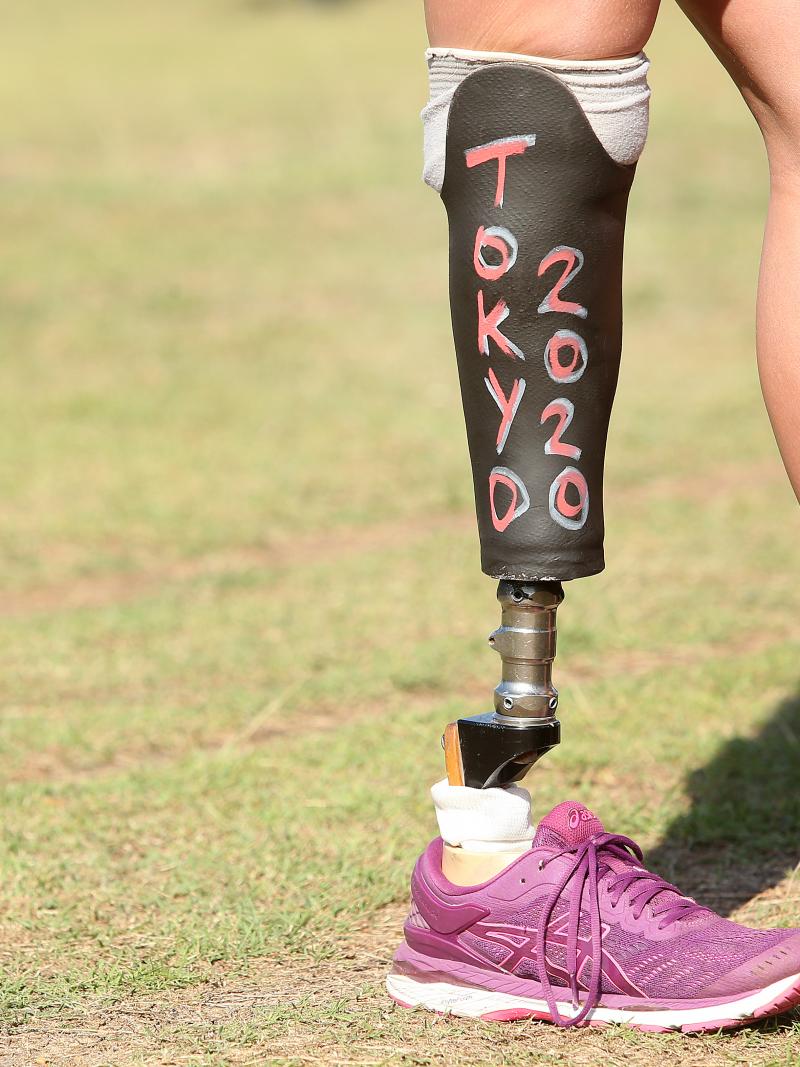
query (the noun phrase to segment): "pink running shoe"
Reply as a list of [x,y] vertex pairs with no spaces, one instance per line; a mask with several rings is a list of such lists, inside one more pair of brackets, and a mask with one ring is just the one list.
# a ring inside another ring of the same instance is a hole
[[627,837],[605,832],[602,823],[582,805],[568,802],[556,806],[541,822],[531,849],[490,881],[474,887],[456,887],[441,874],[442,840],[435,839],[418,860],[413,874],[411,909],[386,987],[398,1004],[488,1020],[540,1019],[561,1025],[621,1023],[645,1031],[717,1031],[785,1011],[800,1004],[800,929],[752,930],[716,915],[640,865],[641,849]]

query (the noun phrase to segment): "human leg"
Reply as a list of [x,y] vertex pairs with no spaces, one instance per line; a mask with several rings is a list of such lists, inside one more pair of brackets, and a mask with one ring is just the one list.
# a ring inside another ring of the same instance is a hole
[[425,13],[431,48],[440,47],[523,54],[557,59],[598,61],[635,55],[643,49],[653,29],[660,0],[559,0],[558,4],[547,0],[425,0]]
[[757,302],[757,357],[762,390],[777,442],[794,491],[800,500],[800,324],[796,311],[800,293],[800,55],[796,46],[800,35],[800,8],[794,0],[762,0],[755,5],[747,0],[680,0],[684,11],[700,30],[731,75],[757,121],[765,141],[770,168],[770,198],[760,268]]

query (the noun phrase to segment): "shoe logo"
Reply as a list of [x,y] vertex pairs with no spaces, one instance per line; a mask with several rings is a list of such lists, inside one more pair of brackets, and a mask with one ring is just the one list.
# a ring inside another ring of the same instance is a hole
[[586,822],[594,820],[595,816],[585,808],[580,809],[574,808],[570,810],[568,817],[568,825],[571,830],[576,830],[579,826],[581,822]]
[[[492,924],[479,922],[472,927],[471,932],[477,936],[508,948],[508,954],[500,966],[505,971],[516,973],[516,968],[524,961],[535,963],[537,959],[536,941],[538,932],[532,927],[521,928],[507,924]],[[621,994],[644,996],[643,992],[628,978],[619,962],[604,948],[602,954],[602,976]],[[579,987],[587,992],[592,968],[591,936],[577,938],[576,976]],[[546,939],[546,950],[555,945],[566,949],[568,944],[568,917],[550,922]],[[560,984],[569,985],[570,975],[566,968],[557,963],[546,954],[546,969],[550,978]],[[601,939],[605,939],[609,928],[607,924],[601,924]],[[481,951],[476,945],[475,951]]]

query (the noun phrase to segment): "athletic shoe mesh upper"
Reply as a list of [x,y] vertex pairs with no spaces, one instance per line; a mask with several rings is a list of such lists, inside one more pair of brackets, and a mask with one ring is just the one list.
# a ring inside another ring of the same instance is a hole
[[[538,858],[523,858],[484,886],[455,888],[442,879],[436,851],[430,852],[429,871],[446,916],[466,905],[484,916],[446,936],[487,966],[540,984],[554,1020],[568,1026],[583,1019],[603,994],[659,1002],[726,995],[760,987],[787,971],[800,971],[800,950],[794,929],[755,930],[737,925],[702,906],[642,866],[641,852],[631,839],[606,833],[601,822],[581,805],[561,804],[541,821],[531,850]],[[438,913],[426,911],[433,929],[414,902],[407,926],[435,934]],[[555,998],[582,1004],[581,1012],[569,1019],[558,1015]],[[751,974],[746,965],[768,953]],[[791,938],[793,943],[782,955],[779,946]]]

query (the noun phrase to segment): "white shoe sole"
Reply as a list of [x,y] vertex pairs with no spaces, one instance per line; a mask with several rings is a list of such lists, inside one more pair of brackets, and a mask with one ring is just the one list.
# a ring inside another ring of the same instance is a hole
[[[620,1024],[646,1030],[665,1031],[711,1031],[738,1026],[750,1020],[780,1013],[800,1003],[800,974],[783,979],[749,995],[714,1005],[695,1008],[636,1010],[597,1007],[587,1015],[587,1023],[602,1024]],[[535,1017],[550,1021],[550,1011],[545,1001],[462,985],[439,982],[424,982],[403,974],[390,974],[385,983],[390,996],[404,1007],[419,1008],[462,1017],[498,1021]],[[570,1017],[578,1013],[569,1002],[555,1002],[562,1017]]]

